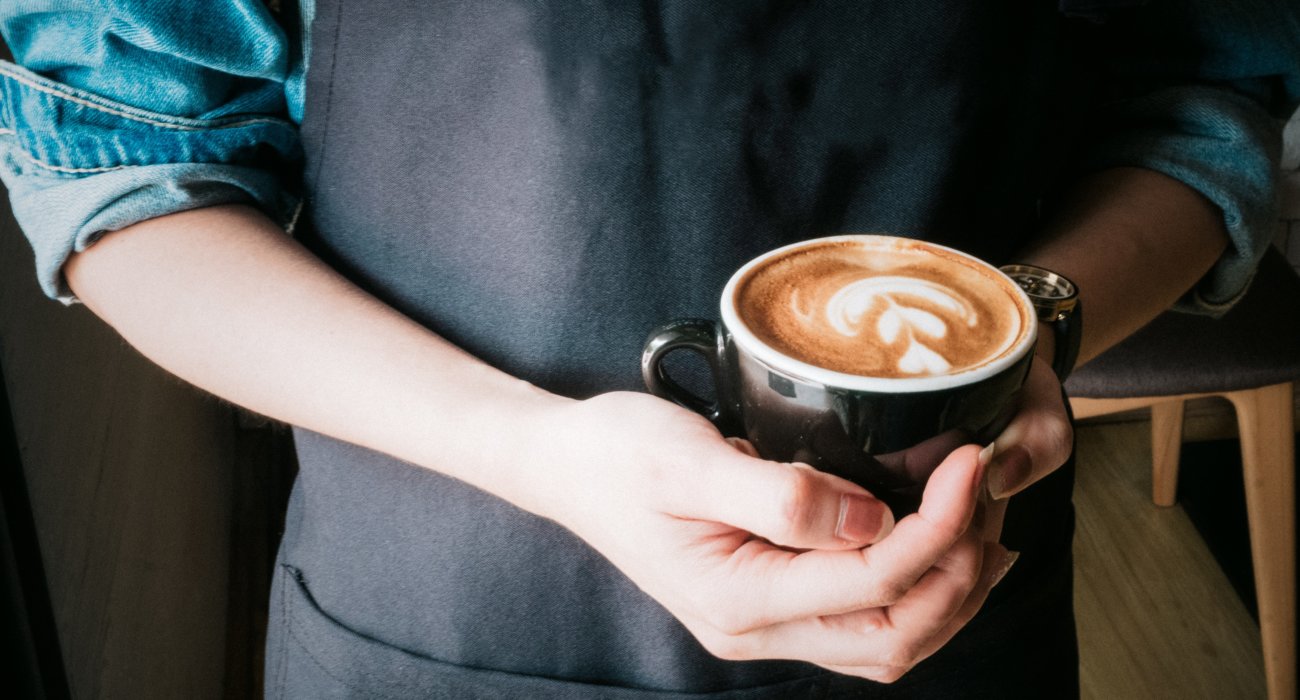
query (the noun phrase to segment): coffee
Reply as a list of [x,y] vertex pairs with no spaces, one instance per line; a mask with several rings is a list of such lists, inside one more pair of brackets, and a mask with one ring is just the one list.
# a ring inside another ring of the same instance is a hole
[[1031,320],[1014,284],[989,265],[942,247],[905,239],[871,236],[853,236],[828,239],[770,256],[743,274],[735,286],[733,302],[738,316],[758,340],[782,354],[819,368],[865,377],[896,378],[954,375],[985,366],[1019,347]]

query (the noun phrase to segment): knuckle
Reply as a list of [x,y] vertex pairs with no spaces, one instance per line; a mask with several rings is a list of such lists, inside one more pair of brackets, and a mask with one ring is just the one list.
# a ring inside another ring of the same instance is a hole
[[899,680],[906,674],[908,669],[902,668],[889,667],[880,669],[870,675],[868,679],[884,684],[891,684]]
[[783,482],[777,490],[775,515],[777,522],[773,523],[773,536],[781,538],[787,542],[792,541],[804,531],[811,517],[818,484],[815,475],[808,471],[799,469],[790,469],[783,478]]
[[810,619],[821,633],[832,635],[840,635],[847,634],[859,638],[868,638],[886,631],[888,627],[888,615],[880,608],[868,608],[852,612],[820,616]]
[[1051,454],[1055,456],[1067,456],[1073,441],[1073,429],[1065,415],[1050,414],[1038,421],[1037,430]]
[[719,633],[726,636],[735,636],[740,635],[752,629],[755,625],[750,615],[737,609],[733,606],[722,604],[709,605],[709,611],[702,615],[707,624]]
[[750,660],[752,653],[751,645],[742,636],[716,633],[697,634],[697,639],[710,654],[722,660],[735,661]]
[[899,601],[911,589],[906,583],[895,578],[891,578],[883,580],[875,587],[874,596],[871,602],[872,607],[887,607],[892,605]]
[[864,614],[859,616],[857,620],[857,630],[860,634],[869,635],[874,635],[884,632],[888,627],[888,617],[879,609],[868,609]]
[[949,547],[951,547],[959,541],[968,529],[968,523],[964,520],[953,517],[945,517],[933,524],[934,532],[935,536]]
[[883,663],[890,671],[899,671],[899,677],[917,662],[921,649],[921,643],[914,640],[908,640],[899,643],[886,653]]
[[984,543],[979,538],[979,532],[973,530],[955,544],[936,564],[936,568],[941,569],[946,577],[950,577],[965,590],[969,590],[975,586],[979,579],[982,569]]
[[1053,441],[1057,451],[1056,456],[1062,462],[1068,458],[1073,446],[1074,440],[1073,428],[1069,421],[1062,417],[1062,419],[1055,422]]

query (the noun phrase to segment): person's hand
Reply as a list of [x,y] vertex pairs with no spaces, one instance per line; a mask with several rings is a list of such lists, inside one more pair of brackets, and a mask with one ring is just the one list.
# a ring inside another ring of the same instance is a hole
[[1036,356],[1022,392],[1021,407],[1008,426],[995,440],[995,453],[987,473],[989,494],[994,499],[1003,500],[1021,491],[1059,468],[1068,458],[1072,448],[1073,434],[1064,403],[1060,383],[1047,362]]
[[529,508],[566,526],[592,545],[685,625],[709,652],[726,659],[793,659],[876,680],[891,681],[905,673],[935,644],[944,642],[977,610],[1006,566],[1007,550],[970,527],[984,476],[976,445],[955,450],[930,478],[919,512],[894,523],[887,507],[858,486],[810,467],[759,460],[726,442],[706,419],[662,400],[636,393],[613,393],[559,407],[537,423],[528,460],[538,469]]
[[[1008,426],[982,454],[982,459],[991,459],[986,474],[986,488],[981,490],[971,527],[985,544],[999,542],[1009,498],[1059,468],[1068,458],[1072,450],[1073,436],[1059,381],[1046,360],[1035,357],[1020,400],[1020,407]],[[983,604],[984,598],[975,590],[943,631],[935,635],[918,654],[919,661],[932,655],[973,618]],[[996,575],[999,580],[1017,559],[1018,553],[1012,552]]]
[[1021,406],[1007,427],[994,441],[990,463],[987,472],[987,497],[983,500],[985,540],[995,540],[1000,537],[1007,500],[1056,470],[1069,458],[1073,448],[1073,431],[1066,409],[1060,383],[1048,363],[1040,354],[1035,358],[1022,393]]

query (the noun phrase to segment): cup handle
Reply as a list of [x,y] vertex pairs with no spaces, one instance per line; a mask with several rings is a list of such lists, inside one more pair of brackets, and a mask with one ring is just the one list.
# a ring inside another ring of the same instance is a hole
[[[704,416],[725,432],[732,418],[726,404],[726,398],[729,394],[726,389],[726,335],[718,322],[702,319],[679,319],[659,327],[652,332],[645,344],[641,359],[641,370],[645,385],[653,395],[667,399]],[[707,361],[714,380],[716,399],[710,401],[696,395],[681,385],[666,373],[662,360],[667,354],[679,348],[699,353]]]

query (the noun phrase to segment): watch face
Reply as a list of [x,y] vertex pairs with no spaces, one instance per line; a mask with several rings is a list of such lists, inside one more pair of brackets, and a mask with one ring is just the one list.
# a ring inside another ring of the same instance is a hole
[[1065,299],[1073,295],[1073,285],[1069,281],[1059,277],[1054,280],[1027,274],[1020,274],[1011,276],[1030,296],[1054,299]]
[[1028,265],[1007,265],[999,268],[1021,287],[1044,316],[1043,320],[1050,320],[1062,314],[1068,313],[1074,306],[1077,300],[1077,287],[1067,278],[1040,267]]

